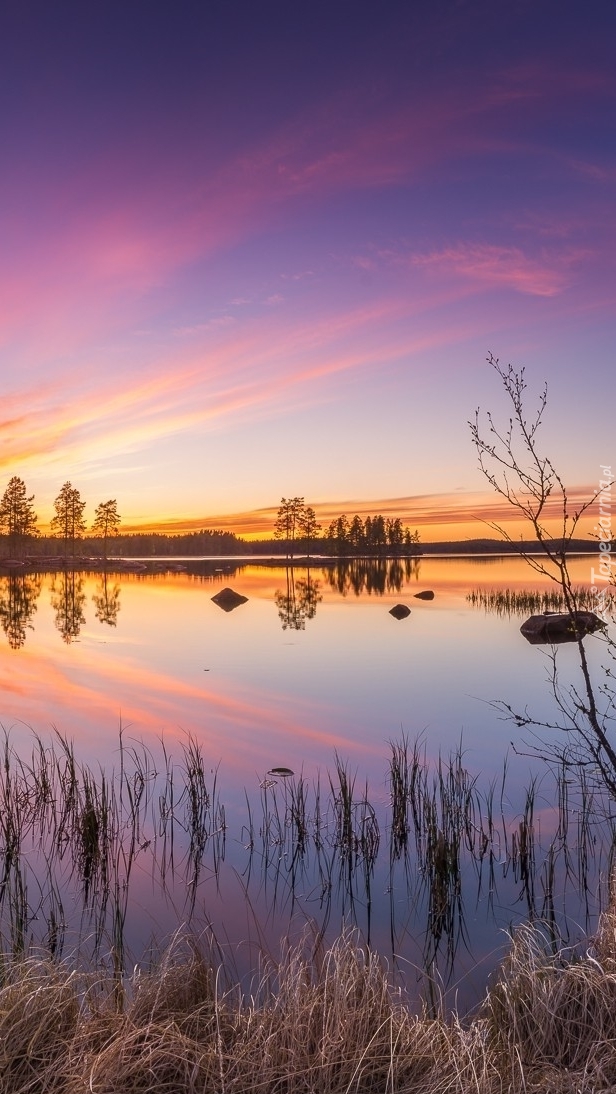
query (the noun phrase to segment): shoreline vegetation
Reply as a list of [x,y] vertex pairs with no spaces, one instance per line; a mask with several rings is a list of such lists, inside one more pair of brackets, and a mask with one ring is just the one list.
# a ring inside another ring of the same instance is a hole
[[55,515],[51,522],[51,534],[41,534],[33,505],[34,495],[28,496],[25,481],[13,475],[0,499],[0,568],[45,565],[73,569],[121,559],[152,559],[173,557],[208,558],[275,557],[276,565],[282,557],[289,565],[307,565],[315,558],[324,564],[341,559],[380,559],[416,558],[426,555],[520,555],[528,557],[549,549],[555,553],[595,553],[597,548],[595,539],[574,539],[569,535],[551,540],[545,537],[541,549],[535,539],[529,541],[490,537],[422,543],[419,531],[403,526],[400,518],[386,518],[381,513],[363,518],[356,514],[351,519],[344,512],[323,531],[314,509],[302,497],[282,498],[271,536],[249,541],[223,528],[180,534],[122,532],[116,498],[101,502],[96,506],[93,524],[88,528],[84,515],[86,504],[79,491],[67,480],[54,502]]
[[412,1011],[390,986],[385,968],[354,932],[342,936],[330,947],[310,956],[305,946],[290,947],[279,961],[264,958],[262,973],[247,993],[233,979],[233,972],[213,938],[196,940],[179,932],[173,944],[148,973],[138,970],[122,981],[110,974],[81,974],[63,964],[34,959],[5,960],[0,991],[0,1073],[5,1094],[39,1091],[48,1094],[125,1094],[196,1094],[207,1090],[208,1094],[442,1094],[585,1094],[613,1090],[616,1077],[616,913],[613,906],[603,916],[596,937],[587,941],[585,952],[551,953],[539,927],[528,926],[515,933],[509,953],[475,1013],[469,1019]]
[[[224,806],[197,741],[188,739],[177,764],[162,745],[163,768],[155,780],[156,757],[120,735],[118,765],[111,772],[81,764],[71,743],[58,735],[50,744],[33,737],[30,761],[20,758],[5,739],[0,792],[3,844],[0,904],[3,925],[0,952],[0,1085],[5,1094],[92,1092],[96,1094],[284,1094],[420,1094],[574,1093],[613,1089],[616,1075],[616,906],[614,883],[595,935],[566,947],[552,920],[535,913],[511,934],[509,951],[493,973],[482,999],[465,1015],[449,1006],[435,976],[427,1000],[411,998],[357,928],[349,927],[331,941],[310,923],[298,943],[283,940],[278,958],[253,939],[254,962],[248,979],[238,970],[236,950],[209,926],[201,931],[190,914],[202,869],[220,870],[227,830]],[[434,898],[428,933],[456,928],[456,915],[449,914],[459,897],[461,848],[470,839],[493,884],[503,850],[497,830],[503,804],[480,796],[458,753],[431,769],[420,745],[393,741],[389,763],[390,815],[387,827],[390,860],[404,865],[414,846],[423,858],[422,874]],[[364,878],[369,893],[372,857],[378,849],[374,810],[339,759],[329,775],[328,811],[317,786],[313,810],[305,779],[266,781],[262,787],[262,818],[250,813],[248,854],[263,854],[270,868],[300,871],[309,847],[331,848],[343,869]],[[129,885],[137,861],[152,851],[152,838],[163,884],[171,891],[174,872],[183,878],[189,909],[178,909],[178,928],[166,949],[151,946],[145,960],[135,965],[125,946]],[[516,835],[508,841],[510,864],[531,898],[537,852],[531,802]],[[65,887],[82,897],[86,944],[68,952],[65,917],[71,905]],[[563,843],[568,873],[575,868],[566,841],[568,772],[558,799],[563,815],[553,848]],[[47,865],[47,890],[39,890],[30,908],[37,849]],[[581,800],[590,818],[597,804]]]

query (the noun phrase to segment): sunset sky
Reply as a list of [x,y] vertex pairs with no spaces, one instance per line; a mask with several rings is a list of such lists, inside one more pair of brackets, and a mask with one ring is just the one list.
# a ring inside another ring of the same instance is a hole
[[264,529],[282,495],[302,495],[323,514],[381,511],[401,516],[427,540],[487,534],[479,518],[494,518],[493,501],[478,471],[466,421],[478,406],[505,413],[498,381],[484,361],[488,352],[525,369],[533,397],[547,379],[550,395],[542,442],[577,497],[583,500],[598,484],[601,464],[616,467],[614,427],[616,108],[616,7],[612,0],[439,0],[270,2],[258,0],[25,2],[4,7],[0,28],[0,489],[13,474],[23,477],[43,523],[63,482],[69,479],[87,501],[89,521],[98,502],[115,497],[126,527],[232,527],[241,533]]

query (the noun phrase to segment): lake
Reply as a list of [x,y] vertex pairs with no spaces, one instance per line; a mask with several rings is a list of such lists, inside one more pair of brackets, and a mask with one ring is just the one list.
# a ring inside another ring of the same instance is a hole
[[[532,756],[533,734],[503,717],[494,700],[553,721],[550,647],[530,645],[519,632],[526,613],[508,610],[501,600],[471,602],[470,593],[549,589],[521,558],[425,558],[290,569],[253,560],[187,560],[133,572],[33,574],[1,577],[0,720],[9,741],[0,804],[24,800],[19,840],[3,826],[4,877],[0,879],[3,932],[10,945],[34,944],[98,960],[116,960],[120,920],[122,960],[139,960],[153,938],[161,945],[180,923],[212,931],[245,976],[260,946],[277,954],[280,939],[309,931],[315,939],[354,924],[387,958],[412,994],[441,985],[470,1005],[507,941],[503,932],[528,916],[543,916],[566,939],[594,924],[610,854],[612,827],[590,795]],[[58,802],[66,790],[68,747],[81,774],[70,819],[59,817]],[[558,648],[560,681],[580,685],[576,643]],[[599,673],[606,649],[602,638],[590,635],[585,642],[593,672]],[[228,586],[247,600],[228,611],[211,599]],[[571,562],[574,583],[588,586],[592,558]],[[399,621],[389,611],[400,602],[412,611]],[[102,851],[101,816],[112,832]],[[57,780],[43,792],[43,767]],[[94,851],[84,843],[86,831],[97,835]],[[18,843],[18,854],[8,856],[9,837]],[[415,596],[433,590],[432,601]]]

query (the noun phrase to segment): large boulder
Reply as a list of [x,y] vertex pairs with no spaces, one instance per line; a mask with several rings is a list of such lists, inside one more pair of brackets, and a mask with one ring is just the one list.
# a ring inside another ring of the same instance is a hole
[[407,606],[403,604],[398,604],[391,608],[389,613],[395,618],[399,620],[403,619],[407,617],[411,614],[411,610]]
[[553,644],[576,641],[580,638],[605,626],[602,620],[593,612],[580,610],[570,613],[552,613],[548,612],[530,617],[522,624],[520,631],[530,644]]
[[213,602],[223,610],[229,612],[233,610],[240,605],[247,602],[248,598],[236,592],[230,588],[226,587],[211,598]]

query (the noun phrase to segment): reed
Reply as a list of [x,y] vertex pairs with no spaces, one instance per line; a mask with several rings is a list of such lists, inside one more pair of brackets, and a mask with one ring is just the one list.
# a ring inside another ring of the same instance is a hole
[[[483,608],[486,612],[508,617],[520,615],[537,614],[545,612],[564,612],[568,610],[563,593],[557,589],[538,590],[526,589],[483,589],[479,588],[471,591],[466,598],[472,607]],[[596,607],[596,598],[591,589],[582,586],[572,590],[575,609],[593,611]],[[610,596],[610,607],[614,602],[614,597]]]
[[[244,865],[239,867],[249,907],[254,884],[270,918],[276,913],[314,915],[316,932],[325,933],[334,911],[351,924],[359,924],[370,942],[376,877],[389,890],[392,954],[403,952],[406,937],[420,940],[422,966],[429,991],[451,981],[459,946],[467,944],[467,916],[483,892],[493,904],[510,873],[518,885],[518,904],[511,915],[549,919],[556,944],[567,924],[561,909],[566,891],[583,894],[590,923],[597,875],[609,869],[616,822],[605,814],[595,786],[571,767],[546,774],[550,786],[531,781],[522,809],[514,816],[505,800],[506,768],[498,781],[482,789],[468,770],[462,750],[431,760],[422,742],[403,738],[390,744],[387,804],[374,798],[372,790],[339,755],[326,779],[265,778],[260,787],[261,817],[246,791],[246,820],[239,832]],[[156,899],[173,908],[176,919],[193,925],[202,905],[195,900],[202,880],[218,882],[225,860],[227,825],[216,768],[210,768],[198,742],[188,738],[175,759],[163,741],[158,756],[120,732],[115,767],[95,770],[78,760],[72,744],[57,734],[48,745],[35,738],[30,754],[24,760],[5,737],[0,763],[0,948],[14,954],[42,953],[58,958],[70,947],[86,965],[109,967],[118,981],[140,955],[130,953],[126,938],[138,912],[133,896],[133,876],[149,872]],[[556,802],[557,822],[554,835],[545,844],[535,819],[538,798]]]

